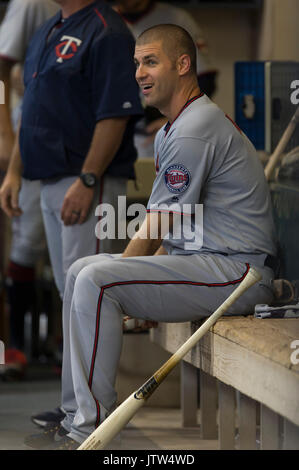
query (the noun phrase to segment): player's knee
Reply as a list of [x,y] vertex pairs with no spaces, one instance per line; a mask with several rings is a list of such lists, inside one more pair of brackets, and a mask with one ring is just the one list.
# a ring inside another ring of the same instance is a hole
[[97,309],[96,308],[98,302],[101,286],[99,286],[95,283],[94,274],[95,270],[93,266],[87,265],[86,267],[82,266],[76,277],[74,284],[73,296],[73,300],[75,307],[76,313],[83,313],[88,311],[93,308]]
[[92,256],[88,256],[80,258],[73,262],[70,266],[67,271],[66,279],[70,278],[72,279],[76,279],[81,270],[87,266],[88,266],[95,263],[101,263],[106,261],[105,255],[90,255]]
[[70,278],[74,278],[76,279],[78,275],[83,268],[89,264],[89,257],[78,258],[75,262],[72,263],[67,272],[67,279]]
[[67,272],[66,276],[65,287],[66,285],[64,296],[64,301],[67,294],[72,295],[77,277],[80,272],[86,265],[86,258],[81,258],[72,263]]

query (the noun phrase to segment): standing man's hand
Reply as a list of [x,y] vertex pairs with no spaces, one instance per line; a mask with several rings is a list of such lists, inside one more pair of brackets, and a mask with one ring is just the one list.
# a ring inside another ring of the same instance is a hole
[[6,215],[10,217],[19,216],[23,213],[19,205],[19,193],[21,186],[21,176],[16,174],[12,174],[8,173],[6,176],[0,189],[0,196],[1,206]]
[[79,178],[70,186],[67,192],[64,199],[61,211],[61,218],[65,225],[82,224],[86,219],[88,215],[94,196],[94,188],[86,188]]
[[[89,151],[81,169],[81,173],[93,173],[99,181],[106,169],[113,159],[121,144],[126,127],[131,116],[124,116],[122,117],[117,117],[101,120],[97,122]],[[95,187],[86,187],[79,177],[69,188],[64,199],[61,211],[61,218],[65,225],[82,224],[86,219],[90,210],[94,196]]]
[[[122,116],[101,120],[97,122],[89,151],[81,169],[81,173],[93,173],[99,180],[113,159],[121,144],[126,127],[131,116]],[[94,188],[86,187],[79,177],[69,188],[64,199],[61,211],[61,218],[65,225],[82,224],[86,219],[90,210],[94,196]]]

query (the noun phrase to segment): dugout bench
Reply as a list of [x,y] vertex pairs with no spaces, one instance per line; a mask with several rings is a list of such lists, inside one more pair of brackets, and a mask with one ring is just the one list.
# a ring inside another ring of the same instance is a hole
[[[203,439],[218,439],[219,449],[265,449],[299,449],[299,363],[295,364],[299,354],[292,347],[293,341],[299,340],[299,321],[295,319],[258,319],[251,316],[245,317],[222,317],[187,355],[181,365],[181,397],[182,423],[183,427],[198,426],[198,384],[200,392],[200,418],[199,437]],[[158,327],[151,331],[151,339],[170,353],[174,353],[194,332],[201,322],[187,322],[178,324],[170,324],[160,323]]]

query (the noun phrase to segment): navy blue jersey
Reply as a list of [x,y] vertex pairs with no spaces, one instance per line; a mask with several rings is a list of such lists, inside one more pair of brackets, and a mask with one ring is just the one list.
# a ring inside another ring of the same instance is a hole
[[127,128],[121,145],[114,159],[105,172],[113,176],[134,177],[133,165],[136,158],[136,151],[133,144],[134,120],[142,114],[137,83],[135,79],[134,52],[134,39],[119,15],[102,1],[96,1],[75,13],[61,23],[61,12],[45,23],[34,36],[30,44],[26,58],[24,74],[25,89],[20,137],[20,147],[24,170],[23,177],[30,179],[42,179],[79,174],[84,160],[89,150],[96,123],[101,119],[125,116],[132,116]]

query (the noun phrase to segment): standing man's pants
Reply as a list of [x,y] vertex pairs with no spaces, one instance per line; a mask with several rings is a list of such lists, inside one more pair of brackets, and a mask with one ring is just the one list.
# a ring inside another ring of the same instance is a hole
[[118,196],[126,195],[126,179],[105,176],[95,190],[95,196],[87,220],[81,225],[77,224],[65,226],[61,218],[61,210],[66,192],[78,177],[69,177],[51,181],[42,182],[41,193],[41,205],[45,228],[50,258],[56,284],[58,288],[61,298],[63,298],[65,283],[65,279],[68,268],[79,258],[90,255],[106,252],[113,252],[113,244],[114,240],[99,240],[96,236],[95,231],[97,223],[100,223],[99,219],[95,214],[96,207],[100,204],[105,203],[110,203],[117,208]]

